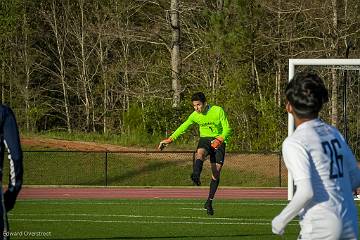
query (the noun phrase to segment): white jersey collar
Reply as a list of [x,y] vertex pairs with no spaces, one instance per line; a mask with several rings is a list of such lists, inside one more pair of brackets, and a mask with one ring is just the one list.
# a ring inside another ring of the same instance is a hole
[[318,118],[316,118],[302,123],[295,129],[298,130],[305,128],[309,126],[312,126],[318,124],[322,122],[323,121]]

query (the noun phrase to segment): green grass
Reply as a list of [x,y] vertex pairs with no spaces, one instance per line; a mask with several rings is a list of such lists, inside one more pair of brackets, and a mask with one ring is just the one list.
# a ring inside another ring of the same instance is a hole
[[[163,200],[159,199],[135,200],[123,200],[19,200],[14,210],[9,214],[10,224],[13,235],[12,239],[76,239],[80,240],[91,239],[175,239],[179,240],[200,239],[282,239],[271,233],[271,219],[281,211],[285,205],[285,201],[266,200],[262,201],[256,200],[217,200],[214,204],[215,216],[207,216],[205,210],[202,209],[203,200]],[[284,239],[296,239],[299,229],[297,220],[293,220],[287,228]],[[45,237],[24,237],[24,233],[34,235],[39,233],[48,235]]]
[[[106,185],[113,186],[188,186],[193,185],[189,179],[192,168],[192,153],[184,153],[170,154],[166,152],[131,154],[107,153],[107,168],[105,168],[105,153],[77,152],[50,152],[56,150],[65,151],[46,147],[29,147],[23,145],[24,155],[24,185],[83,185],[102,186]],[[226,153],[225,164],[222,172],[221,181],[221,186],[248,187],[279,187],[278,158],[271,154],[246,154],[236,157],[230,157],[236,153]],[[124,145],[122,141],[128,141],[117,135],[106,135],[91,133],[74,133],[70,135],[63,132],[50,132],[42,135],[27,133],[26,137],[48,137],[73,140],[91,141]],[[204,167],[201,181],[207,186],[211,176],[210,167],[207,160]],[[286,186],[287,182],[286,174],[282,174],[281,186]],[[169,149],[180,151],[180,146],[173,143]],[[4,177],[8,175],[7,163],[5,163]],[[25,152],[31,150],[44,150],[49,152]],[[135,144],[139,136],[134,135]],[[150,143],[155,139],[148,139]],[[193,143],[191,149],[197,144]]]
[[[190,176],[192,169],[192,153],[186,153],[107,153],[107,170],[105,166],[106,153],[96,152],[24,152],[24,185],[72,185],[103,186],[107,184],[109,186],[191,186]],[[271,159],[265,158],[260,155],[255,159],[246,159],[242,156],[229,158],[225,160],[221,178],[221,186],[250,187],[275,187],[279,186],[279,181],[278,172],[273,170],[270,164],[277,165],[276,159]],[[201,180],[204,184],[204,186],[208,186],[211,173],[209,161],[205,161],[204,168]],[[254,162],[255,160],[261,163],[262,168],[250,166],[243,166],[244,163]],[[4,172],[4,176],[8,176],[8,165],[6,162]],[[287,185],[285,177],[283,180],[283,186]],[[4,178],[6,184],[7,179]]]

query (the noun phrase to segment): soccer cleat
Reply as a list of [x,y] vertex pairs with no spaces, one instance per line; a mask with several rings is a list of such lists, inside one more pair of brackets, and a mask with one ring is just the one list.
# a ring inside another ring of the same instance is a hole
[[201,185],[200,176],[196,175],[197,174],[192,173],[190,177],[194,184],[194,185],[199,186]]
[[207,211],[208,216],[209,215],[213,215],[214,213],[213,207],[212,206],[212,202],[211,200],[207,200],[204,205],[204,209],[208,210]]

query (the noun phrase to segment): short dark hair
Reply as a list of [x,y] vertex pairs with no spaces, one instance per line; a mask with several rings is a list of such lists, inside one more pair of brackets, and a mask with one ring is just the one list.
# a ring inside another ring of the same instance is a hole
[[296,115],[301,118],[306,118],[317,117],[324,103],[328,102],[328,91],[325,86],[323,81],[316,73],[310,72],[300,72],[295,74],[293,78],[288,84],[285,91],[286,98],[290,103],[293,107]]
[[204,103],[206,102],[206,98],[204,94],[205,93],[199,92],[195,93],[192,95],[191,101],[202,101],[200,102]]

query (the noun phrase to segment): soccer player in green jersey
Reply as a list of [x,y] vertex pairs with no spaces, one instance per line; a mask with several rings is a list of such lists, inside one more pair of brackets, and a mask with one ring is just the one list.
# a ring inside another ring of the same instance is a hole
[[219,184],[221,170],[224,163],[225,151],[226,144],[230,136],[232,131],[229,125],[226,114],[222,108],[218,106],[213,106],[207,103],[205,95],[202,92],[194,93],[191,99],[193,106],[195,110],[179,128],[168,138],[160,142],[159,149],[161,150],[169,144],[174,141],[188,129],[191,125],[195,123],[199,125],[200,137],[196,151],[193,172],[191,175],[191,179],[196,186],[201,185],[200,176],[205,158],[210,154],[210,159],[212,174],[210,185],[209,195],[204,207],[209,215],[213,215],[214,211],[212,206],[212,202]]

